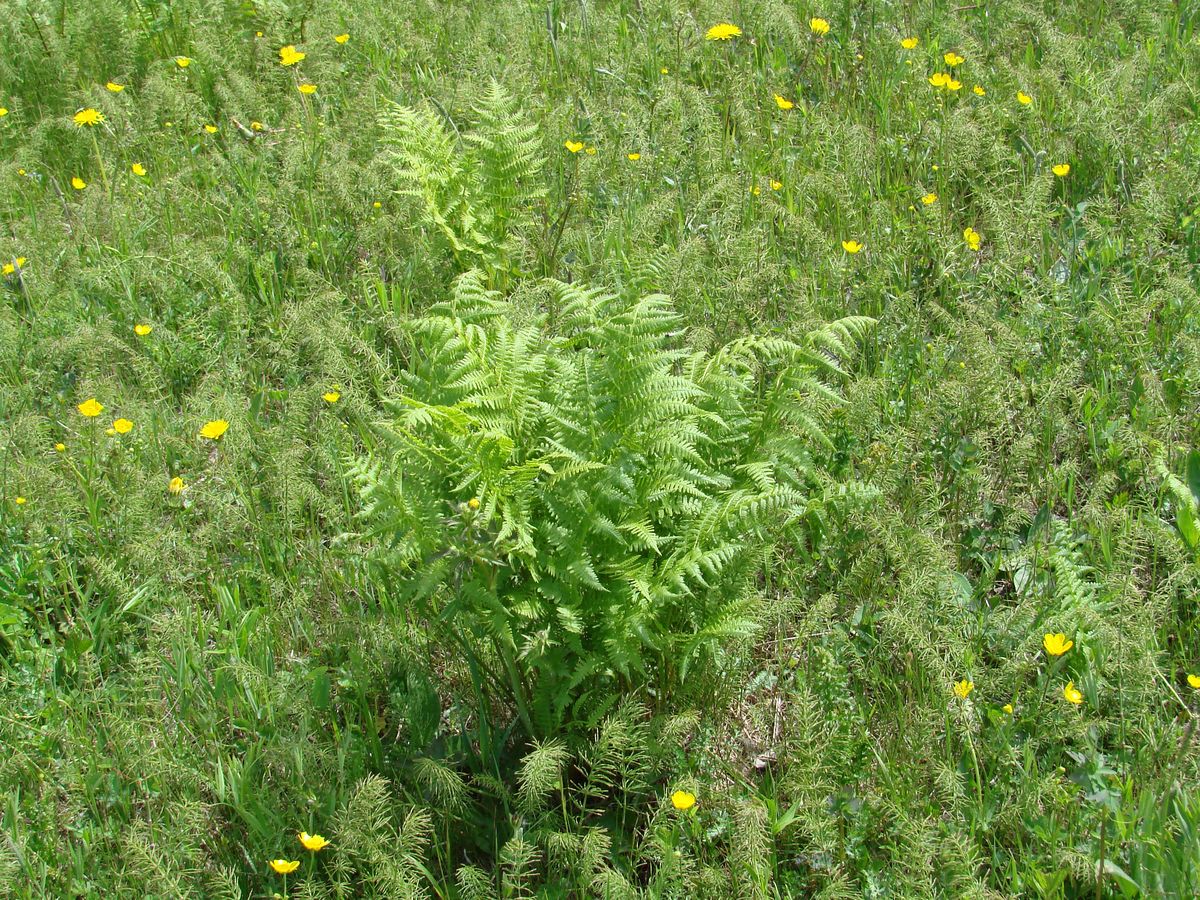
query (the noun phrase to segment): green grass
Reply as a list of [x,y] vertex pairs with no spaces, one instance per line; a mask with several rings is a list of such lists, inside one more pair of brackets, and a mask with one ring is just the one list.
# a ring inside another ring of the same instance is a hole
[[[1200,894],[1200,693],[1186,678],[1200,673],[1200,7],[1191,2],[561,2],[16,1],[0,20],[0,256],[15,267],[0,282],[0,892],[17,897],[997,897],[1192,897]],[[1075,646],[1056,659],[1041,648],[1044,633],[1065,632]],[[959,91],[929,85],[954,50]],[[317,854],[300,847],[300,829],[333,842]],[[740,37],[704,40],[718,22],[738,24]],[[219,441],[198,434],[213,419],[230,423]],[[268,866],[276,857],[301,863],[286,879]],[[72,121],[86,107],[104,114],[95,128]],[[87,419],[76,406],[94,396],[104,412]],[[281,66],[285,44],[306,56]]]

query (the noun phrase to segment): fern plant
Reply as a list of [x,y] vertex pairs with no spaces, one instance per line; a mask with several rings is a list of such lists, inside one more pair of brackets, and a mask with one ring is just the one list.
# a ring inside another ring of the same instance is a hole
[[809,497],[824,475],[811,450],[828,442],[821,420],[838,395],[827,383],[871,320],[847,318],[795,341],[753,335],[709,353],[686,349],[679,319],[664,295],[631,300],[558,282],[548,283],[550,314],[524,314],[484,284],[484,274],[474,270],[456,280],[450,299],[405,326],[410,344],[403,395],[388,404],[396,418],[378,427],[379,450],[357,466],[365,514],[391,577],[444,635],[466,653],[481,682],[515,707],[529,735],[549,737],[573,722],[591,727],[625,691],[650,683],[667,692],[756,628],[753,600],[764,561],[782,538],[800,539]]
[[480,266],[494,279],[508,271],[515,241],[535,202],[546,193],[541,178],[541,151],[535,126],[524,122],[514,98],[497,82],[493,81],[475,110],[478,120],[477,128],[461,134],[446,127],[447,118],[430,103],[416,108],[393,104],[380,115],[388,157],[397,178],[396,194],[416,200],[422,225],[441,235],[460,267]]

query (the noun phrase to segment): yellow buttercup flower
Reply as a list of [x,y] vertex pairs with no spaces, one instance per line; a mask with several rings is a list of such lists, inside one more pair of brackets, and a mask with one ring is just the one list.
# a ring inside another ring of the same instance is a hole
[[350,37],[349,33],[345,33],[334,36],[334,41],[339,44],[343,44],[347,43]]
[[71,180],[71,186],[76,190],[82,191],[87,187],[87,183],[81,178],[75,175]]
[[627,154],[627,159],[631,161],[636,161],[640,160],[641,156],[640,152],[632,152]]
[[134,329],[135,335],[143,337],[148,335],[151,333],[153,326],[149,324],[139,323],[140,324],[135,324]]
[[974,682],[964,679],[954,684],[954,694],[961,700],[966,700],[969,695],[974,689]]
[[953,51],[949,51],[942,56],[947,66],[953,67],[961,65],[966,59]]
[[85,126],[92,127],[106,120],[101,112],[93,108],[86,108],[79,111],[74,115],[73,119],[76,125],[81,127]]
[[257,121],[252,121],[250,125],[251,129],[256,132],[260,132],[264,130],[264,127],[262,123]]
[[204,129],[207,133],[211,134],[215,134],[219,131],[219,127],[217,125],[209,124],[204,125]]
[[787,111],[794,108],[795,103],[778,94],[774,94],[774,99],[779,109]]
[[828,21],[823,18],[815,17],[810,20],[810,28],[813,33],[819,35],[826,35],[830,30],[830,25]]
[[1197,690],[1200,690],[1200,675],[1194,674],[1189,674],[1187,677],[1187,681],[1190,687]]
[[298,87],[299,92],[305,95],[311,95],[315,93],[317,89],[317,85],[310,83],[301,83]]
[[16,257],[13,262],[4,264],[0,270],[4,276],[13,275],[24,267],[27,261],[26,257]]
[[131,169],[132,173],[140,177],[146,176],[147,172],[143,164],[139,162],[132,164]]
[[981,244],[981,235],[971,227],[967,227],[963,233],[964,239],[972,251],[979,251]]
[[921,202],[925,205],[930,205],[934,203],[938,200],[938,195],[933,192],[929,192],[921,197]]
[[108,91],[115,93],[119,93],[125,89],[125,85],[112,81],[108,81],[105,86]]
[[15,504],[19,506],[23,505],[27,502],[25,497],[21,496],[14,497]]
[[104,408],[94,397],[78,404],[77,408],[80,414],[86,417],[91,418],[98,417]]
[[845,252],[852,255],[858,254],[864,248],[864,244],[855,240],[843,240],[841,244]]
[[316,853],[331,843],[322,836],[318,834],[310,834],[302,830],[298,835],[298,839],[306,849]]
[[112,424],[113,430],[118,434],[123,435],[128,433],[134,428],[134,423],[126,418],[117,418]]
[[379,201],[374,201],[372,205],[373,208],[378,210],[382,208],[382,203]]
[[773,191],[777,191],[781,189],[783,185],[781,181],[775,180],[770,180],[770,186]]
[[9,111],[6,107],[0,106],[0,118],[8,115]]
[[742,34],[741,29],[737,26],[730,23],[720,23],[709,28],[705,35],[707,40],[713,41],[718,40],[729,40]]
[[1073,681],[1068,681],[1063,690],[1063,695],[1066,700],[1073,704],[1078,705],[1082,703],[1084,698],[1082,694],[1075,686]]
[[1052,170],[1053,174],[1061,178],[1067,176],[1071,169],[1070,165],[1066,163],[1053,165]]
[[982,86],[977,84],[972,89],[974,94],[981,97],[986,95],[986,90]]
[[184,56],[177,56],[174,61],[179,68],[186,69],[192,62],[191,58]]
[[219,440],[228,429],[229,423],[225,420],[219,419],[207,422],[199,432],[199,436],[212,440]]
[[474,510],[479,510],[481,503],[478,497],[473,497],[468,501],[467,505],[469,509]]
[[286,875],[296,870],[300,864],[299,860],[289,861],[282,859],[275,859],[270,861],[270,866],[276,873]]
[[919,43],[919,38],[915,36],[907,37],[901,40],[901,45],[904,49],[909,50],[915,49]]
[[1032,97],[1019,90],[1016,95],[1018,102],[1022,105],[1029,105],[1032,101]]
[[55,451],[60,453],[66,451],[66,446],[63,442],[59,442],[54,445]]
[[670,72],[669,71],[668,67],[664,66],[659,69],[661,75],[666,75]]
[[1045,633],[1043,640],[1043,647],[1048,654],[1055,657],[1061,656],[1071,649],[1074,645],[1073,640],[1068,640],[1064,633]]
[[570,152],[574,154],[583,149],[584,145],[582,142],[568,140],[564,142],[564,147]]
[[951,91],[957,91],[962,88],[962,83],[960,81],[953,79],[949,79],[946,83],[946,88]]
[[697,798],[693,793],[682,790],[677,790],[672,794],[671,798],[674,808],[681,811],[685,811],[695,806]]
[[1009,703],[1003,706],[1002,708],[1004,712],[1011,716],[1014,712],[1013,704]]
[[175,477],[171,478],[168,485],[168,489],[171,494],[177,495],[183,492],[186,486],[182,478],[176,475]]
[[597,150],[595,146],[587,146],[584,151],[586,155],[593,156],[597,154]]
[[340,398],[340,392],[336,391],[330,391],[323,394],[323,398],[327,403],[332,404],[336,403]]
[[297,51],[294,45],[288,45],[280,48],[279,52],[280,62],[282,66],[292,66],[305,59],[306,55],[302,52]]
[[929,77],[928,80],[930,85],[936,87],[943,87],[951,80],[948,74],[939,72]]

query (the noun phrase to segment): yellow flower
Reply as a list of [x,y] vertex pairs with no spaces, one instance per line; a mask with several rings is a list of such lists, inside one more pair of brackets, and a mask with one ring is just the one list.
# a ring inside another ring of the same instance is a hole
[[661,75],[666,75],[670,72],[669,71],[668,67],[664,66],[659,69]]
[[949,51],[942,56],[947,66],[953,67],[961,65],[966,59],[953,51]]
[[186,69],[192,62],[191,58],[184,56],[177,56],[174,61],[179,68]]
[[72,187],[76,190],[82,191],[87,187],[87,183],[81,178],[75,175],[71,180]]
[[1011,716],[1014,712],[1013,704],[1009,703],[1003,706],[1002,708],[1004,712]]
[[711,27],[706,33],[706,39],[711,41],[720,40],[729,40],[742,34],[741,30],[738,26],[728,23],[720,23]]
[[301,83],[298,87],[299,92],[305,95],[311,95],[315,93],[317,89],[317,85],[310,83]]
[[564,147],[570,152],[574,154],[583,149],[584,145],[582,142],[568,140],[564,142]]
[[960,81],[953,79],[949,79],[946,83],[946,88],[951,91],[957,91],[962,88],[962,83]]
[[794,102],[790,101],[779,94],[774,94],[774,99],[779,109],[787,111],[794,108]]
[[0,106],[0,117],[4,117],[4,116],[8,115],[9,111],[6,107]]
[[597,154],[597,150],[595,146],[587,146],[584,151],[588,156],[593,156]]
[[19,506],[26,504],[26,498],[22,496],[17,496],[14,500],[15,504]]
[[152,325],[148,324],[135,324],[134,329],[135,335],[143,337],[149,335],[152,330]]
[[264,131],[264,127],[262,123],[257,121],[252,121],[250,125],[251,129],[256,132]]
[[481,504],[479,498],[473,497],[468,501],[467,505],[469,509],[474,510],[478,510]]
[[986,90],[980,85],[976,84],[972,89],[975,95],[982,97],[986,95]]
[[1018,102],[1022,105],[1029,105],[1032,101],[1032,97],[1028,95],[1021,91],[1018,91],[1016,95]]
[[845,252],[852,255],[857,254],[864,248],[863,244],[855,240],[843,240],[841,244]]
[[125,89],[125,85],[112,81],[108,81],[105,86],[108,91],[115,93],[119,93]]
[[16,257],[13,262],[4,264],[0,270],[4,276],[14,275],[18,270],[22,269],[27,261],[25,257]]
[[288,45],[280,48],[279,52],[280,62],[282,66],[291,66],[296,64],[303,60],[307,55],[302,52],[297,51],[294,45]]
[[307,851],[317,852],[330,844],[330,842],[322,836],[318,834],[310,834],[304,831],[298,833],[298,838]]
[[140,177],[146,177],[147,171],[141,162],[132,164],[131,169],[132,173]]
[[915,36],[902,39],[900,43],[903,48],[909,50],[915,49],[919,43],[919,38]]
[[104,407],[93,397],[77,405],[78,412],[85,417],[92,418],[99,416]]
[[637,152],[634,152],[627,154],[627,159],[631,161],[637,161],[641,159],[641,154]]
[[374,201],[372,205],[374,209],[381,209],[383,204],[379,201]]
[[1052,170],[1053,174],[1061,178],[1067,176],[1071,169],[1070,165],[1066,163],[1053,165]]
[[1063,690],[1063,695],[1066,700],[1073,704],[1078,705],[1082,703],[1084,698],[1082,694],[1075,686],[1073,681],[1068,681]]
[[339,44],[343,44],[347,43],[350,37],[349,33],[345,33],[334,36],[334,41]]
[[775,180],[770,180],[770,186],[772,190],[777,191],[781,189],[783,185],[781,181]]
[[1045,633],[1043,640],[1043,647],[1048,654],[1055,657],[1061,656],[1071,649],[1074,645],[1072,640],[1068,640],[1064,633]]
[[924,205],[931,205],[937,201],[938,195],[932,191],[922,196],[921,200]]
[[134,428],[134,423],[128,419],[122,418],[118,418],[112,423],[112,427],[115,432],[122,435],[129,433]]
[[830,30],[830,25],[828,21],[823,18],[815,17],[810,20],[810,28],[813,33],[819,35],[826,35]]
[[171,478],[168,485],[169,493],[178,495],[183,492],[186,486],[182,478],[176,475],[175,477]]
[[1190,687],[1197,690],[1200,690],[1200,675],[1194,674],[1189,674],[1187,677],[1187,681]]
[[219,131],[219,127],[215,125],[211,124],[207,124],[203,127],[205,131],[210,134],[215,134]]
[[929,77],[928,80],[931,86],[938,87],[944,87],[950,81],[950,77],[948,74],[939,72]]
[[323,394],[323,398],[327,403],[332,404],[336,403],[340,398],[340,392],[336,391],[330,391]]
[[279,859],[270,860],[270,866],[276,873],[285,875],[294,871],[298,868],[300,864],[298,860],[290,861]]
[[695,806],[697,797],[692,793],[682,790],[677,790],[672,794],[671,798],[674,808],[681,811],[685,811]]
[[74,115],[74,121],[77,126],[87,126],[92,127],[104,121],[104,115],[94,108],[87,108],[79,111]]
[[199,436],[215,441],[221,438],[228,428],[230,424],[225,420],[220,419],[207,422],[199,432]]
[[66,446],[63,442],[59,442],[54,445],[55,451],[60,453],[66,451]]
[[974,690],[974,682],[964,679],[954,684],[954,694],[961,700],[966,700],[969,694]]
[[968,226],[963,233],[964,239],[972,251],[979,251],[981,243],[981,235],[972,228]]

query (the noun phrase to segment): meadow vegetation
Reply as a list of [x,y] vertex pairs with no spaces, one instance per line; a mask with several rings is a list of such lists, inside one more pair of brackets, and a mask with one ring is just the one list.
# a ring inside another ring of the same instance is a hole
[[1139,0],[741,0],[497,0],[487,3],[428,0],[8,0],[0,18],[0,890],[13,897],[381,898],[1200,897],[1200,121],[1200,5]]

